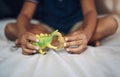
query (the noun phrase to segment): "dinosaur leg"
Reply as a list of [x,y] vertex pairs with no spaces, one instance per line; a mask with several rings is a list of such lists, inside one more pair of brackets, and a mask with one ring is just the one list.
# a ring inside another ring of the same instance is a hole
[[58,48],[50,44],[47,45],[48,48],[53,48],[51,49],[57,50]]
[[46,53],[44,50],[40,49],[39,48],[39,52],[43,55],[47,54]]

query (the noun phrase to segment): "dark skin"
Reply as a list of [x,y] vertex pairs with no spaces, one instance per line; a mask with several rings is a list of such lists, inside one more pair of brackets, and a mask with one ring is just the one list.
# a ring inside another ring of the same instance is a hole
[[[111,35],[116,32],[118,25],[117,27],[117,23],[113,16],[110,15],[100,19],[97,19],[97,14],[96,9],[94,4],[94,0],[80,0],[81,2],[82,9],[84,17],[84,18],[83,22],[82,27],[76,28],[78,29],[73,32],[68,33],[65,37],[65,42],[64,46],[67,52],[75,54],[79,54],[84,51],[87,47],[87,45],[91,43],[96,42],[96,46],[99,46],[100,43],[97,41],[103,39],[108,36]],[[25,2],[25,3],[22,10],[21,11],[17,19],[17,22],[15,23],[11,23],[7,25],[5,32],[8,39],[15,41],[16,45],[20,45],[22,49],[22,53],[25,54],[32,54],[37,52],[35,51],[39,49],[39,47],[34,46],[29,43],[30,40],[33,41],[37,42],[38,41],[36,37],[35,38],[35,34],[44,33],[49,33],[46,28],[43,27],[43,24],[31,24],[30,21],[32,18],[36,9],[37,5],[37,4],[30,2]],[[69,46],[77,46],[76,48],[72,48]]]

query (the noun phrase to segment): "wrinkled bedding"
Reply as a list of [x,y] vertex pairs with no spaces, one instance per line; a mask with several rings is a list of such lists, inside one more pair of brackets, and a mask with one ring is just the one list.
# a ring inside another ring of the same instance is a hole
[[81,54],[71,54],[67,53],[64,49],[59,50],[61,51],[56,52],[53,50],[48,50],[46,55],[37,54],[33,55],[22,55],[21,52],[22,52],[21,48],[14,48],[14,43],[6,39],[3,33],[3,25],[7,25],[5,24],[12,21],[14,22],[15,20],[8,19],[6,20],[0,20],[0,77],[120,77],[120,26],[117,31],[114,35],[113,35],[101,41],[101,46],[97,47],[88,46],[87,50]]

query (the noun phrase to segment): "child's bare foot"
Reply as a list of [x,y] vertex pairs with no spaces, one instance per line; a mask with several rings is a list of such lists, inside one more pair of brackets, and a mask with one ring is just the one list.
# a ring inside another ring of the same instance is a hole
[[87,45],[94,46],[96,47],[101,45],[100,42],[101,41],[96,41],[91,43],[90,43]]
[[15,40],[15,44],[17,47],[21,47],[21,45],[18,40],[18,39]]
[[96,41],[95,44],[96,47],[101,45],[100,42],[101,41]]

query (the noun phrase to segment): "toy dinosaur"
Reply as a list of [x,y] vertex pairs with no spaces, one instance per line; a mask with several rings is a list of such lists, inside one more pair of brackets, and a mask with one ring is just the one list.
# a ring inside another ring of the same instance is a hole
[[[58,50],[63,47],[64,42],[64,38],[62,36],[60,32],[59,33],[57,29],[56,31],[55,31],[50,34],[44,34],[42,33],[38,35],[38,33],[36,36],[39,40],[39,42],[35,42],[31,41],[31,45],[32,44],[36,46],[39,46],[40,47],[39,52],[44,55],[45,54],[46,54],[45,48],[46,49],[47,48],[55,49],[53,50]],[[59,45],[60,46],[54,46],[51,44],[53,40],[56,36],[58,37]]]

